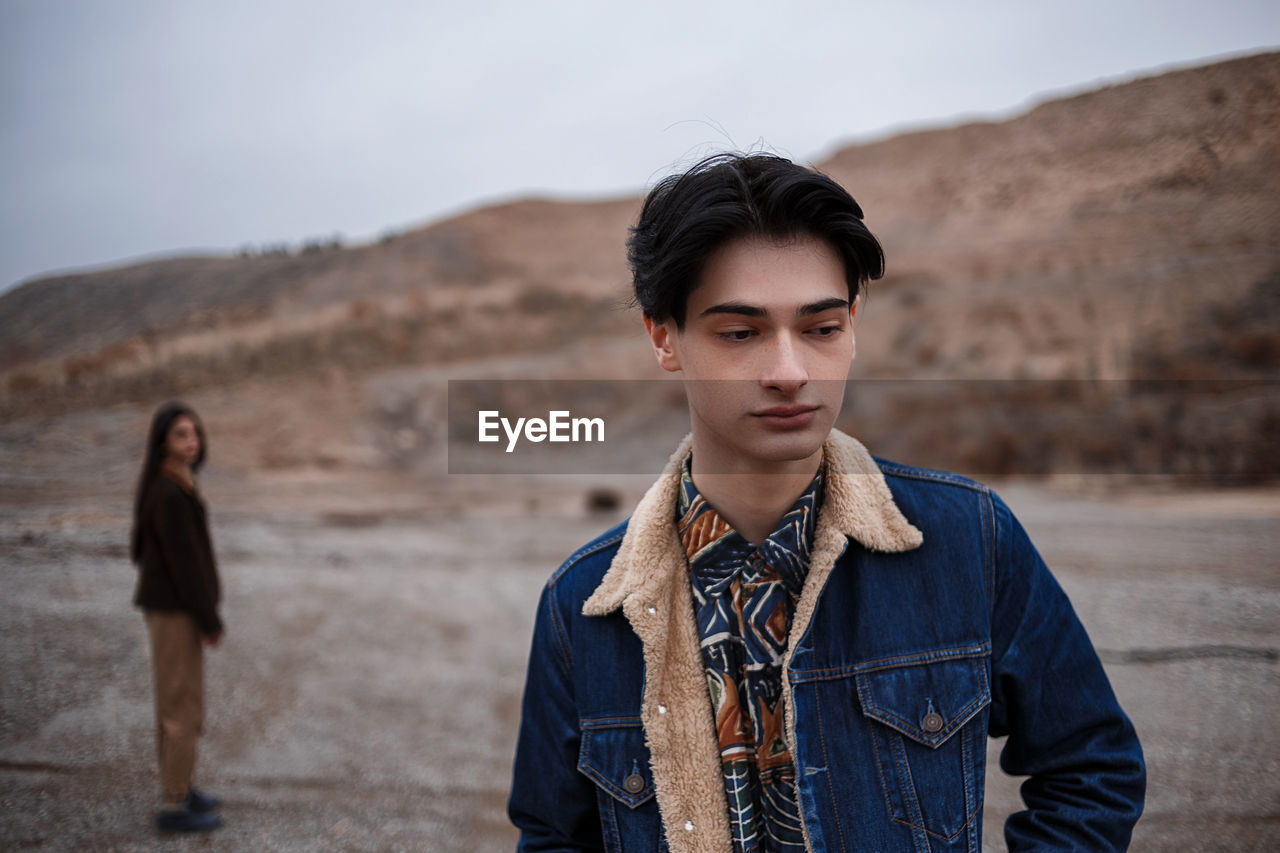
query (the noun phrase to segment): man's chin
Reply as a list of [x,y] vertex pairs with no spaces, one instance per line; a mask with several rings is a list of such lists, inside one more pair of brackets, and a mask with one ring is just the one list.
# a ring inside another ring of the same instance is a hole
[[788,433],[773,433],[751,436],[750,446],[742,446],[743,455],[751,458],[766,466],[785,466],[789,464],[809,460],[818,455],[830,429],[821,430],[807,429]]

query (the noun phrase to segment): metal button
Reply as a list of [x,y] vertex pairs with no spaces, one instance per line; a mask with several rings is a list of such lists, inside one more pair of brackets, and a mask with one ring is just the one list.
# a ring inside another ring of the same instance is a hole
[[935,733],[941,730],[944,726],[944,721],[941,715],[935,712],[930,712],[925,714],[921,722],[922,728],[929,733]]
[[694,825],[691,821],[686,821],[684,826],[685,831],[690,832],[694,830]]
[[662,715],[666,714],[668,710],[665,705],[658,705],[658,714]]
[[657,610],[656,607],[651,605],[651,606],[647,607],[647,612],[651,615],[656,614]]
[[625,779],[623,783],[624,789],[629,793],[636,794],[643,790],[645,784],[643,779],[638,773],[631,773]]

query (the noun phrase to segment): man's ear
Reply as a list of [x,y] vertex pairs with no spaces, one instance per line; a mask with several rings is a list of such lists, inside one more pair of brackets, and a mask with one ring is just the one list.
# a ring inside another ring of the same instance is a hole
[[658,362],[663,369],[670,372],[676,372],[681,369],[679,358],[674,341],[675,333],[672,327],[675,321],[668,319],[660,324],[646,315],[643,320]]

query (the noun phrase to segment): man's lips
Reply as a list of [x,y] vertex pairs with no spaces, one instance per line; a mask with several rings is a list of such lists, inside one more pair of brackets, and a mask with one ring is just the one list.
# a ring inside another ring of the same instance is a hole
[[772,426],[786,428],[791,428],[807,426],[813,419],[818,406],[800,404],[793,404],[772,407],[751,413],[758,418]]

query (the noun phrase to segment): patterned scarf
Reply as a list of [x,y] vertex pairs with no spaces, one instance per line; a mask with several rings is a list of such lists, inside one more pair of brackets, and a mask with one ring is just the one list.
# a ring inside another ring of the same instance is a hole
[[791,620],[808,572],[811,546],[822,495],[822,469],[770,536],[756,548],[736,532],[699,493],[691,478],[691,457],[685,461],[677,511],[677,528],[689,562],[702,656],[715,720],[736,853],[791,853],[805,850],[795,786],[795,769],[786,740],[781,678]]

